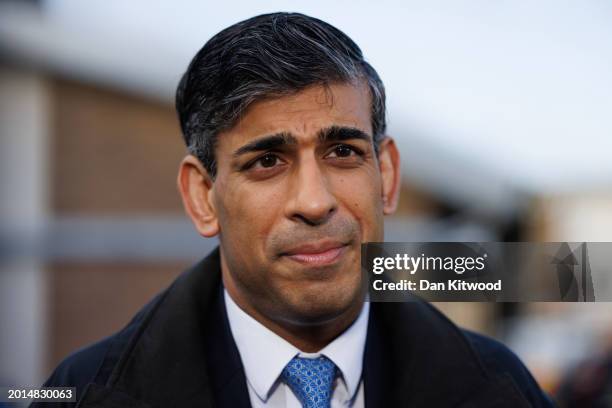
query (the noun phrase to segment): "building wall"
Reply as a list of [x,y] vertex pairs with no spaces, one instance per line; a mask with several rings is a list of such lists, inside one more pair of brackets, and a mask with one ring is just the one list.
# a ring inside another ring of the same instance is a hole
[[[109,221],[146,217],[154,219],[180,216],[183,211],[175,182],[177,170],[185,150],[172,106],[130,96],[120,92],[54,78],[51,82],[52,114],[50,153],[50,204],[53,217],[64,221],[96,219],[102,225],[109,224],[110,233],[121,237],[125,232]],[[120,329],[155,294],[167,285],[190,263],[190,259],[178,260],[150,259],[146,253],[139,254],[135,239],[126,241],[127,246],[134,246],[131,259],[122,259],[121,254],[100,256],[94,247],[90,253],[59,255],[49,266],[49,294],[50,334],[47,367],[51,368],[70,352]],[[80,231],[75,234],[97,234],[95,230]],[[106,245],[103,239],[96,245]]]

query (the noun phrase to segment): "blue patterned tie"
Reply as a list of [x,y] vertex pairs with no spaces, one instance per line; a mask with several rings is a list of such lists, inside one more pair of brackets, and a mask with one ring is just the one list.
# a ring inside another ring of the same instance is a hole
[[336,374],[336,365],[326,357],[322,356],[314,359],[295,357],[287,364],[282,373],[282,377],[288,386],[289,386],[304,408],[329,408],[331,400],[333,382]]

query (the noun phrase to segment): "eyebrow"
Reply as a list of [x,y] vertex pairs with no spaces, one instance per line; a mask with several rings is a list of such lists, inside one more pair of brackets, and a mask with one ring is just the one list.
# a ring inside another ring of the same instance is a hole
[[328,128],[322,129],[318,132],[318,138],[321,143],[327,142],[331,142],[344,141],[354,139],[365,140],[363,141],[372,142],[372,137],[365,132],[357,128],[342,126],[333,126]]
[[297,138],[287,132],[283,132],[254,140],[239,148],[233,153],[234,158],[247,153],[262,151],[278,148],[285,145],[293,145],[298,143]]
[[[252,141],[238,148],[233,154],[234,158],[245,154],[249,153],[274,149],[282,146],[299,144],[297,138],[288,132],[284,132],[263,137]],[[365,132],[357,128],[341,126],[332,126],[320,130],[317,135],[320,143],[343,141],[354,139],[364,140],[371,143],[372,138]]]

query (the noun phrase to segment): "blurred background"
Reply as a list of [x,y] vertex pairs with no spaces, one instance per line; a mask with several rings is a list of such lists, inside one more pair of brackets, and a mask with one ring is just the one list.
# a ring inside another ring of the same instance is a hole
[[[354,38],[384,80],[388,95],[389,133],[398,140],[403,162],[403,182],[399,211],[386,223],[386,241],[612,241],[612,3],[605,1],[426,1],[334,2],[319,0],[298,4],[276,1],[42,0],[2,1],[0,12],[0,385],[40,385],[65,355],[124,326],[141,305],[217,244],[200,237],[184,215],[174,181],[180,159],[186,154],[173,106],[175,87],[193,55],[214,33],[244,18],[271,11],[299,11],[328,21]],[[458,324],[494,336],[507,344],[523,359],[543,388],[567,406],[612,406],[612,305],[604,303],[439,303],[439,307]]]

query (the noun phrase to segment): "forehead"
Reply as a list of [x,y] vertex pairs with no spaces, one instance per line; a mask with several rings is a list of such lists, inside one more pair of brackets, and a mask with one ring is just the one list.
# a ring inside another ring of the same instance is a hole
[[319,130],[332,126],[345,126],[359,129],[372,136],[371,117],[371,103],[369,91],[365,84],[338,83],[326,86],[318,85],[312,86],[294,94],[255,102],[248,108],[239,121],[233,128],[219,135],[218,146],[236,146],[257,137],[280,133],[290,133],[297,138],[299,142],[308,142],[316,139]]

